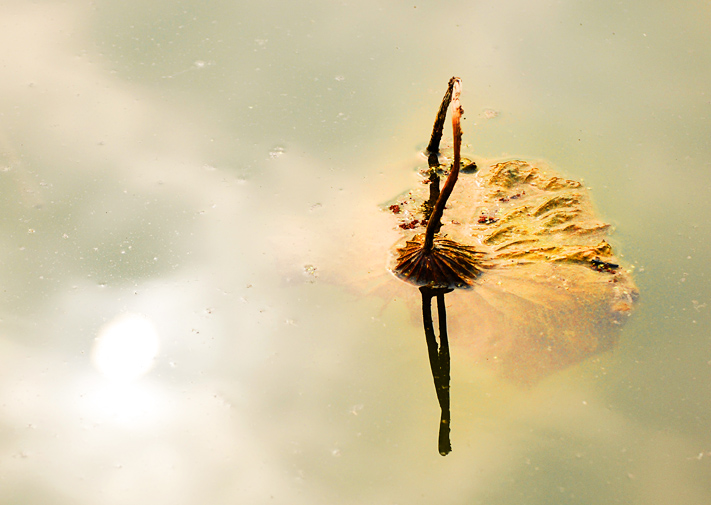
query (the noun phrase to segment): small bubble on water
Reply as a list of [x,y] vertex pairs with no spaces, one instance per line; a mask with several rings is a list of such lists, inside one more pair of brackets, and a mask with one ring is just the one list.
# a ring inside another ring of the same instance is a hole
[[345,79],[345,77],[341,75],[339,75],[335,77],[335,80],[341,82],[339,81],[344,81]]
[[484,117],[487,119],[492,119],[498,117],[500,113],[496,110],[492,109],[485,109],[484,112]]
[[269,154],[270,158],[274,159],[278,158],[283,155],[285,151],[284,147],[280,146],[277,146],[270,150]]

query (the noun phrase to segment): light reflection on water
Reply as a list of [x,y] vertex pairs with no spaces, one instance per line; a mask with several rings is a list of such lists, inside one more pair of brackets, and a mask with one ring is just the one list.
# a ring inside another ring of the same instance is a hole
[[[17,4],[7,6],[0,37],[12,50],[3,56],[0,268],[3,294],[0,316],[0,497],[7,503],[342,503],[709,503],[710,489],[708,298],[708,113],[708,10],[706,6],[578,5],[503,3],[486,7],[462,3],[447,9],[439,5],[220,5],[96,4]],[[415,184],[416,147],[424,144],[445,82],[454,73],[464,78],[467,151],[486,157],[544,157],[567,176],[584,179],[603,218],[618,225],[612,244],[640,271],[641,307],[624,330],[618,350],[546,378],[533,388],[519,388],[454,354],[452,364],[452,454],[441,459],[436,448],[438,413],[415,296],[398,296],[384,267],[395,235],[378,206]],[[140,325],[153,331],[116,367],[124,343],[91,362],[95,338],[121,314],[141,314]]]
[[127,314],[113,320],[101,329],[92,349],[93,363],[102,374],[111,380],[118,382],[128,382],[141,376],[149,371],[159,351],[159,338],[151,322],[147,318],[131,314]]

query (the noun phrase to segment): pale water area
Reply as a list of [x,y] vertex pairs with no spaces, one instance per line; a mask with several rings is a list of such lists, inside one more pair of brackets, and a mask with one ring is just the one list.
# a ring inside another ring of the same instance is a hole
[[[290,504],[711,504],[711,300],[708,279],[711,242],[711,9],[707,2],[376,2],[4,1],[0,21],[0,154],[0,206],[0,504]],[[614,349],[525,385],[515,384],[452,348],[451,378],[452,453],[443,458],[437,451],[438,405],[427,356],[417,292],[408,297],[385,267],[397,233],[382,206],[418,183],[416,174],[445,85],[453,74],[463,79],[465,153],[486,158],[539,160],[588,187],[600,217],[615,226],[610,241],[639,288],[640,298]]]

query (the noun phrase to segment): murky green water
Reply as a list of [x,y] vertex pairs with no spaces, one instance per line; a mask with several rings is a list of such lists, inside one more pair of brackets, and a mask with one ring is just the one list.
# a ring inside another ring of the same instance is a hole
[[[493,4],[348,2],[49,2],[7,2],[0,23],[4,52],[0,69],[0,207],[0,502],[31,504],[194,504],[198,503],[705,504],[711,500],[711,358],[708,284],[711,90],[710,10],[707,4],[507,2]],[[542,159],[569,177],[585,181],[602,218],[614,224],[613,245],[633,271],[642,296],[615,349],[523,389],[452,351],[452,454],[442,459],[435,444],[439,411],[429,367],[416,293],[403,296],[385,270],[389,246],[398,238],[378,206],[411,187],[445,83],[454,74],[464,79],[465,151],[481,157]]]

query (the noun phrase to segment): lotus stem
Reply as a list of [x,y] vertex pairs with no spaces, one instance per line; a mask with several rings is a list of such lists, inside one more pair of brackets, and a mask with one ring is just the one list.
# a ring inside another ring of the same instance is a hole
[[442,137],[447,110],[451,102],[454,83],[459,78],[453,77],[449,81],[447,90],[442,100],[434,125],[430,141],[427,147],[429,162],[430,168],[438,166],[438,157],[440,142]]
[[461,82],[460,78],[453,78],[449,81],[452,86],[452,99],[453,111],[452,116],[454,151],[454,158],[451,170],[443,186],[428,222],[425,235],[425,239],[423,248],[426,253],[432,250],[434,242],[434,237],[440,226],[440,222],[448,199],[452,192],[458,178],[460,163],[460,156],[462,132],[461,129],[461,115],[463,111],[460,104]]

